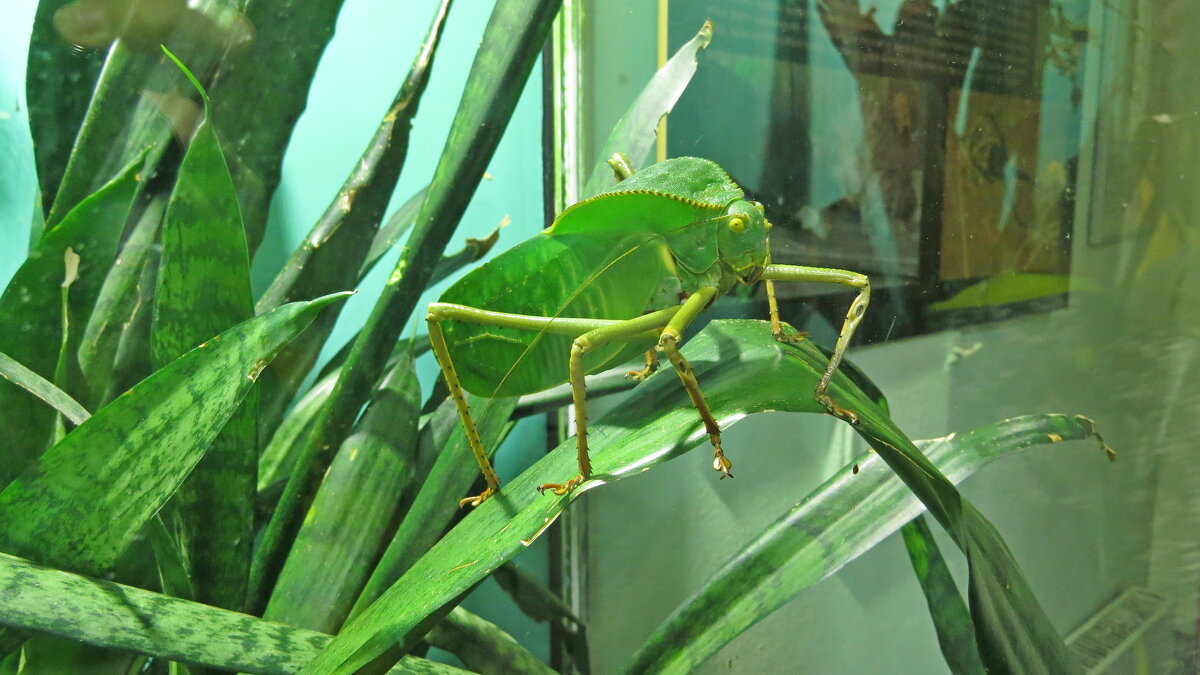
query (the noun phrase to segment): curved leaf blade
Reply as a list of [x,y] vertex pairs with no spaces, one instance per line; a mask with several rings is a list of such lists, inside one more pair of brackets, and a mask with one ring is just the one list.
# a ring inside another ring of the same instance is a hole
[[671,111],[697,70],[699,53],[707,47],[712,38],[713,27],[711,21],[706,21],[696,35],[686,43],[658,70],[612,130],[581,193],[585,197],[593,196],[613,184],[612,171],[606,161],[616,152],[623,152],[634,167],[645,166],[655,145],[659,121]]
[[0,352],[0,377],[19,386],[34,395],[53,408],[61,413],[75,425],[82,424],[91,414],[79,403],[52,383],[22,365],[4,353]]
[[[654,632],[626,667],[625,672],[689,672],[741,633],[815,583],[827,577],[883,540],[921,512],[924,507],[876,453],[865,453],[854,460],[784,514],[736,554]],[[918,443],[951,481],[958,483],[996,459],[1041,444],[1087,438],[1093,434],[1090,423],[1063,415],[1033,415],[1006,420],[960,435]]]
[[347,295],[339,294],[304,303],[294,303],[234,327],[176,360],[97,412],[58,443],[0,493],[0,545],[7,552],[68,569],[101,572],[111,567],[127,544],[187,476],[252,385],[259,372],[280,347],[306,327],[318,309]]
[[[672,373],[659,373],[642,384],[625,404],[602,419],[591,429],[594,475],[574,492],[563,497],[538,496],[534,487],[548,481],[559,481],[576,474],[573,439],[548,455],[475,510],[440,541],[374,604],[351,621],[304,673],[352,673],[397,644],[409,649],[422,629],[441,616],[458,597],[538,536],[570,503],[586,490],[635,474],[687,451],[707,438],[687,398]],[[1008,611],[1004,617],[989,616],[1001,633],[1016,634],[1020,630],[1031,645],[1037,645],[1044,661],[1069,666],[1069,660],[1054,661],[1053,644],[1062,644],[1031,595],[1011,556],[988,523],[972,509],[929,461],[859,389],[839,372],[829,390],[837,402],[860,416],[855,428],[896,470],[899,465],[906,484],[946,517],[946,504],[955,506],[952,536],[961,536],[975,575],[985,585],[983,597]],[[704,388],[709,405],[722,428],[749,414],[771,410],[826,413],[810,394],[828,361],[811,342],[785,346],[772,339],[765,321],[714,321],[686,344],[684,352]],[[1006,583],[1012,584],[1011,596],[996,592]],[[932,485],[940,491],[929,497]]]

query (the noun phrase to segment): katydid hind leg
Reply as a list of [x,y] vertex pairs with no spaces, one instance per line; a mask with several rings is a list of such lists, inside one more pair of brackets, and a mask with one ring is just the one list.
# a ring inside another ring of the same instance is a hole
[[440,325],[442,319],[431,311],[427,319],[431,345],[453,399],[470,448],[487,483],[486,489],[478,495],[460,500],[459,506],[477,506],[494,494],[499,488],[499,479],[487,456],[476,425],[468,406]]
[[[828,388],[868,307],[870,299],[870,286],[868,277],[860,273],[839,269],[770,264],[766,266],[762,278],[768,282],[779,281],[834,283],[856,288],[858,293],[852,302],[845,318],[828,365],[814,390],[814,397],[826,408],[829,413],[853,424],[858,421],[857,415],[837,404],[828,393]],[[776,333],[776,339],[787,340]],[[774,323],[778,314],[772,317]]]

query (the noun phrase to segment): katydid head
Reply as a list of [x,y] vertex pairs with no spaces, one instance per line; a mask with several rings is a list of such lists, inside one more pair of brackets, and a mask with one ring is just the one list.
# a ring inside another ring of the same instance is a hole
[[717,240],[721,259],[736,275],[740,281],[746,284],[754,283],[761,275],[768,259],[767,234],[770,225],[766,218],[762,205],[756,202],[739,200],[731,203],[722,217],[723,225],[717,232]]

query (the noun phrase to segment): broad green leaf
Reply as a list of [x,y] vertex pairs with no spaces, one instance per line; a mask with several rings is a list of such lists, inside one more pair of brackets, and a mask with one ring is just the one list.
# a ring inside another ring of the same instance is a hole
[[468,668],[480,673],[527,673],[545,675],[552,675],[557,672],[531,654],[528,650],[509,634],[494,624],[457,606],[425,636],[431,645],[445,650],[457,656]]
[[[534,488],[541,483],[561,481],[576,474],[573,438],[505,486],[500,493],[477,508],[415,564],[371,606],[349,622],[305,672],[314,673],[354,672],[395,644],[411,647],[420,627],[449,609],[446,605],[522,549],[549,526],[569,503],[586,491],[637,473],[681,454],[707,437],[674,373],[659,373],[641,384],[625,404],[598,421],[591,430],[594,472],[592,479],[567,496],[539,495]],[[704,388],[712,412],[723,427],[747,415],[768,410],[825,413],[810,393],[828,361],[810,341],[788,346],[774,341],[765,321],[714,321],[686,344],[684,351]],[[918,466],[927,482],[941,481],[952,494],[942,497],[970,507],[919,451],[843,374],[836,376],[830,392],[836,401],[860,416],[855,429],[891,460]],[[1012,631],[1017,622],[1032,644],[1061,643],[1054,631],[1038,624],[1046,620],[1026,589],[1014,588],[1011,596],[989,593],[989,599],[1005,605],[1011,614],[1001,628]],[[1009,584],[1023,583],[1008,550],[994,545],[988,541],[987,561],[968,558],[974,568],[985,562],[989,568],[974,574],[1004,574]],[[987,522],[978,515],[973,526]]]
[[[69,295],[74,326],[83,326],[94,303],[105,275],[112,264],[131,204],[140,187],[139,159],[125,168],[120,176],[86,199],[57,226],[46,232],[17,272],[0,298],[0,350],[44,379],[53,379],[62,339],[61,285],[64,279],[64,256],[69,248],[80,257],[78,276]],[[5,485],[45,449],[51,437],[52,411],[31,394],[11,383],[0,381],[0,406],[5,422],[6,460],[0,468],[0,485]]]
[[29,46],[25,85],[30,129],[33,138],[35,161],[43,205],[43,214],[47,211],[56,192],[93,90],[94,84],[104,60],[103,52],[92,49],[80,49],[60,37],[53,23],[54,14],[63,6],[61,1],[43,0],[38,3]]
[[[162,227],[161,250],[154,301],[150,347],[154,366],[161,368],[195,346],[254,315],[247,246],[236,194],[211,115],[205,118],[190,141],[170,197]],[[235,610],[242,610],[253,542],[253,513],[257,460],[257,389],[252,388],[178,491],[166,516],[177,529],[191,566],[194,600]]]
[[295,535],[307,506],[337,447],[346,436],[382,373],[390,354],[483,175],[543,45],[562,0],[499,0],[494,8],[467,81],[464,94],[415,227],[368,320],[359,333],[331,397],[314,424],[313,434],[309,435],[256,554],[251,586],[254,590],[282,564],[283,551]]
[[4,354],[0,352],[0,377],[22,388],[36,396],[45,403],[61,413],[75,425],[82,424],[91,414],[71,397],[53,384]]
[[[738,552],[651,635],[625,670],[629,672],[689,672],[738,635],[812,585],[838,571],[844,565],[867,551],[921,512],[923,506],[875,452],[859,456],[784,514]],[[1033,415],[1003,421],[963,434],[919,443],[933,464],[939,466],[951,481],[958,483],[998,458],[1040,445],[1092,436],[1090,421],[1061,415]]]
[[[141,653],[164,659],[247,673],[290,674],[299,671],[331,637],[327,635],[112,582],[44,567],[10,555],[0,554],[0,592],[5,596],[5,610],[0,620],[5,626],[52,635],[69,640]],[[406,657],[391,672],[418,675],[456,675],[467,671],[413,657]]]
[[[360,278],[359,271],[375,238],[407,156],[412,122],[427,84],[450,5],[449,0],[442,0],[407,77],[382,118],[374,135],[337,194],[257,303],[257,311],[264,312],[284,302],[355,288]],[[263,382],[263,425],[273,428],[315,363],[339,315],[340,306],[330,309],[318,317],[309,331],[287,347],[271,365]]]
[[265,612],[266,619],[334,634],[344,621],[382,551],[394,533],[404,495],[411,486],[416,471],[418,419],[420,408],[420,390],[411,355],[406,356],[390,371],[352,434],[343,444],[321,486],[276,583]]
[[928,609],[937,634],[940,648],[948,666],[954,674],[982,674],[986,672],[981,662],[969,610],[956,584],[935,540],[924,516],[918,516],[900,529],[913,568],[926,599]]
[[711,21],[706,21],[695,36],[681,47],[655,74],[614,127],[598,156],[598,160],[580,193],[586,198],[594,195],[613,184],[613,171],[606,162],[614,153],[622,152],[635,168],[648,164],[657,139],[657,129],[660,119],[669,113],[690,82],[697,69],[699,53],[707,47],[712,38],[713,28]]
[[[439,540],[458,512],[458,498],[465,497],[479,475],[479,468],[471,452],[452,401],[448,397],[422,428],[419,453],[420,459],[419,475],[425,476],[418,493],[386,550],[367,581],[350,614],[352,618],[367,608],[394,583],[426,552]],[[515,399],[482,399],[468,395],[468,405],[472,406],[482,443],[489,452],[494,452],[501,439],[515,403]],[[430,462],[432,466],[426,470],[425,465]]]
[[317,310],[345,296],[341,293],[305,303],[291,303],[269,314],[244,322],[182,356],[103,408],[59,442],[0,493],[0,546],[7,552],[70,570],[99,573],[111,567],[127,544],[188,475],[252,385],[255,378],[279,347],[306,327]]

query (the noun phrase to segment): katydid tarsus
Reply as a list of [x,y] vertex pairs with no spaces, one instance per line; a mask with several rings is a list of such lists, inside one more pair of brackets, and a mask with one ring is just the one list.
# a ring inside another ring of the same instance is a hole
[[563,495],[590,478],[584,376],[646,353],[647,368],[630,374],[641,380],[653,370],[660,350],[677,372],[703,422],[714,449],[713,467],[725,477],[732,466],[722,451],[719,427],[679,346],[684,329],[716,299],[737,284],[765,283],[772,335],[781,342],[802,339],[804,334],[786,334],[778,316],[774,281],[839,283],[857,289],[828,365],[814,391],[815,398],[832,414],[854,423],[854,414],[837,406],[826,390],[869,303],[870,290],[867,276],[852,271],[771,263],[768,236],[771,226],[760,203],[745,200],[743,192],[717,164],[704,159],[687,157],[665,160],[635,173],[619,154],[610,163],[621,180],[610,189],[565,209],[549,228],[472,271],[429,306],[428,321],[431,344],[488,487],[480,494],[461,501],[474,507],[496,492],[500,482],[488,459],[462,391],[486,397],[523,395],[570,382],[574,404],[579,476],[540,487]]

